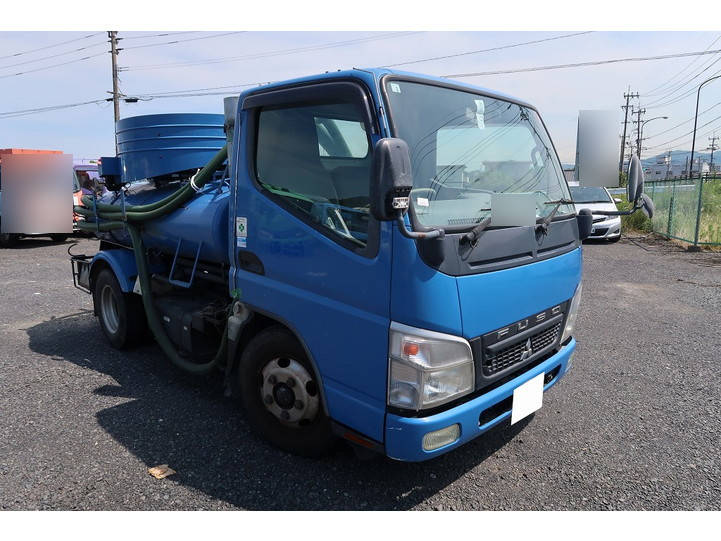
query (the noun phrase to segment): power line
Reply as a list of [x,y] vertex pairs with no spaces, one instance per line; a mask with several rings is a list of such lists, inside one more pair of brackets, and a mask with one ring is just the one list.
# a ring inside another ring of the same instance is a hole
[[582,31],[584,32],[579,32],[524,42],[505,45],[497,47],[446,55],[415,60],[384,65],[383,67],[392,67],[446,59],[470,55],[507,49],[556,40],[592,33],[592,31]]
[[[669,79],[663,83],[659,85],[648,91],[642,93],[644,96],[649,97],[656,95],[656,91],[666,86],[682,74],[689,68],[701,59],[701,57],[696,57],[688,64],[682,69]],[[721,39],[721,34],[717,38],[712,41],[706,49],[707,50],[711,48],[715,43]]]
[[103,32],[95,32],[97,33],[90,34],[77,38],[61,42],[56,43],[38,48],[20,52],[11,54],[10,55],[0,56],[0,60],[7,58],[15,57],[43,50],[78,41],[90,38],[99,35],[103,34]]
[[[138,93],[133,95],[144,97],[160,97],[184,94],[200,92],[212,90],[217,90],[239,88],[257,86],[271,83],[269,82],[258,82],[254,83],[245,83],[232,85],[209,87],[190,89],[158,92]],[[197,95],[203,95],[202,93]]]
[[143,65],[121,68],[121,71],[161,69],[177,67],[185,67],[189,66],[242,61],[244,60],[264,58],[281,55],[295,54],[299,53],[326,49],[385,39],[389,39],[417,34],[422,32],[393,32],[385,34],[366,37],[349,40],[330,42],[323,44],[257,53],[233,57],[229,57],[210,59],[198,61]]
[[94,58],[101,56],[106,54],[106,52],[99,53],[83,57],[60,63],[24,71],[20,72],[3,75],[0,76],[0,79],[24,75],[57,67],[88,60]]
[[93,100],[69,104],[49,106],[38,108],[4,112],[0,112],[0,119],[17,117],[41,113],[49,112],[57,110],[77,107],[92,104],[98,104],[107,102],[107,99],[99,99],[97,100]]
[[232,32],[229,32],[207,36],[197,37],[179,40],[176,40],[158,43],[151,43],[128,47],[119,48],[118,50],[129,50],[141,48],[161,46],[165,45],[176,44],[186,42],[216,38],[222,37],[230,35],[243,33],[246,31],[236,31]]
[[31,60],[27,60],[22,62],[1,66],[0,65],[0,69],[5,69],[17,66],[22,65],[39,62],[50,59],[78,52],[103,45],[107,42],[104,39],[102,42],[94,43],[94,44],[51,55]]
[[[681,89],[700,77],[705,72],[721,60],[721,56],[713,61],[700,71],[686,80],[686,81],[674,87],[674,89],[665,94],[661,97],[651,101],[648,105],[656,108],[666,104],[675,102],[677,99],[683,99],[687,94],[673,98],[667,102],[663,101],[671,97]],[[695,86],[690,89],[691,94],[695,90]],[[689,89],[684,90],[686,93]]]
[[[646,140],[651,139],[674,130],[684,124],[691,122],[695,118],[692,117],[672,127],[645,138]],[[717,102],[717,103],[708,108],[697,115],[700,116],[720,105],[721,105],[721,102]]]
[[134,36],[130,36],[119,38],[118,39],[126,40],[143,39],[157,37],[163,37],[174,36],[192,33],[197,33],[197,31],[182,31],[180,32],[168,32],[148,35]]
[[[649,108],[652,109],[669,106],[682,101],[696,93],[698,86],[694,86],[689,88],[685,93],[677,97],[666,102],[660,103],[654,105],[650,105]],[[721,70],[718,70],[711,75],[711,78],[715,77],[716,75],[721,74]]]
[[633,57],[582,62],[556,65],[530,67],[507,70],[502,70],[483,72],[444,75],[441,77],[452,78],[458,78],[505,74],[509,74],[560,69],[602,65],[629,62],[637,62],[675,58],[706,55],[720,53],[721,49],[712,50],[678,53],[645,57]]
[[[665,146],[671,143],[693,134],[694,130],[692,130],[682,135],[670,140],[660,144],[649,147],[647,148],[651,149]],[[697,128],[703,128],[721,119],[721,114],[719,116],[700,126]]]

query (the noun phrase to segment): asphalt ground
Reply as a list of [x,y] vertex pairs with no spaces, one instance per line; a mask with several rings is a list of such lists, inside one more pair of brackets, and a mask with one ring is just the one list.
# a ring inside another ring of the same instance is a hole
[[[503,426],[436,460],[415,465],[383,459],[362,462],[345,446],[321,461],[299,458],[275,449],[251,433],[238,406],[223,396],[220,376],[193,379],[176,371],[153,344],[124,354],[109,348],[93,315],[91,297],[73,288],[66,247],[30,238],[14,249],[0,251],[0,509],[104,509],[108,510],[201,509],[588,509],[721,509],[721,255],[685,253],[666,243],[589,244],[584,246],[584,290],[576,335],[579,347],[571,372],[544,396],[544,407],[531,418],[514,426]],[[147,468],[166,463],[178,473],[161,480],[149,476]],[[94,252],[96,244],[84,239],[74,251]]]

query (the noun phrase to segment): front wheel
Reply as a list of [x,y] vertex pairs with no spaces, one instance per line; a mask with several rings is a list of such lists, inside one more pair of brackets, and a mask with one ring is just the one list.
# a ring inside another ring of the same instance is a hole
[[51,234],[50,237],[53,241],[59,243],[63,242],[68,238],[68,234]]
[[251,428],[279,448],[298,455],[315,457],[324,455],[331,450],[335,442],[329,419],[325,413],[321,401],[319,383],[302,347],[293,335],[283,327],[273,327],[263,331],[252,339],[243,351],[236,373],[236,385]]
[[609,238],[607,242],[611,243],[615,243],[619,241],[621,239],[621,235],[616,236],[618,237]]

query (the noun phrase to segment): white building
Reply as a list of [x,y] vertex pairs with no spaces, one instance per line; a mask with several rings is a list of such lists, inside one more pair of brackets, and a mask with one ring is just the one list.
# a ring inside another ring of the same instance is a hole
[[[687,162],[683,164],[671,162],[669,155],[662,155],[657,157],[656,163],[644,168],[644,173],[647,181],[675,179],[683,177],[687,175],[688,166]],[[702,160],[700,164],[701,168],[701,175],[709,173],[709,164]],[[699,160],[695,158],[692,174],[699,175]]]

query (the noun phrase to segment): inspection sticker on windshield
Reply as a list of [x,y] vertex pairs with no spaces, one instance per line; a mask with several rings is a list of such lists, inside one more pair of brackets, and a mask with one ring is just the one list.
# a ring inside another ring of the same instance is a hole
[[511,424],[514,424],[542,407],[544,374],[542,373],[516,388],[513,393]]
[[401,89],[399,84],[397,83],[391,82],[389,86],[391,91],[395,93],[401,93]]
[[427,207],[429,207],[429,201],[427,198],[419,197],[418,197],[416,201],[418,206]]
[[246,247],[247,243],[247,217],[236,217],[236,229],[237,247]]

